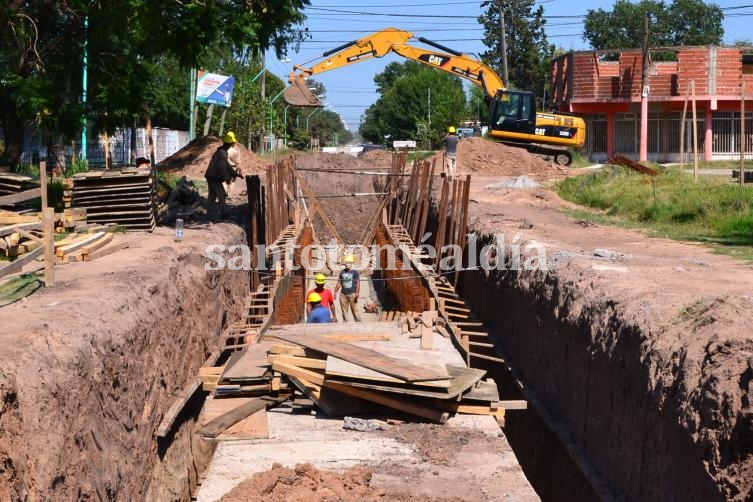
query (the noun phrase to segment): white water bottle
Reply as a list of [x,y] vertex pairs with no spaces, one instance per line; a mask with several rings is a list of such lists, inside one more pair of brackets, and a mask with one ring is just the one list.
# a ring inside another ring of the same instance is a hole
[[175,241],[178,242],[182,242],[183,238],[184,230],[184,222],[182,218],[177,218],[175,222]]

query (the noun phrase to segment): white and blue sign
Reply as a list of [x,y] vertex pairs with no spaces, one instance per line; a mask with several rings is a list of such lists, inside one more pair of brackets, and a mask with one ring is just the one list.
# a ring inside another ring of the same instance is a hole
[[231,105],[235,80],[234,77],[211,73],[203,73],[198,77],[196,100],[197,102],[228,107]]

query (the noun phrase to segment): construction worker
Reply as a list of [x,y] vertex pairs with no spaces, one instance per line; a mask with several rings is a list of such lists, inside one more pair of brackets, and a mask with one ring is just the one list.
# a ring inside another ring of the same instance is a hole
[[352,268],[356,260],[351,254],[345,258],[345,268],[340,271],[335,289],[335,297],[337,297],[339,291],[342,290],[342,295],[340,298],[340,304],[344,322],[346,319],[346,313],[349,309],[355,322],[361,322],[361,319],[357,304],[360,293],[360,273]]
[[307,319],[307,323],[330,323],[331,319],[330,310],[322,305],[322,298],[318,293],[314,292],[308,296],[307,303],[309,304],[310,308]]
[[314,279],[315,287],[308,292],[307,297],[307,303],[310,311],[312,306],[308,302],[309,296],[315,293],[321,297],[321,304],[326,308],[330,309],[332,321],[337,322],[334,300],[334,295],[332,291],[325,287],[326,277],[323,273],[317,273]]
[[442,140],[443,144],[444,156],[446,160],[447,168],[447,177],[451,180],[455,177],[457,146],[459,142],[459,138],[456,134],[456,130],[454,126],[450,126],[447,133]]
[[242,176],[237,169],[238,159],[238,151],[235,147],[236,138],[233,132],[229,132],[224,136],[222,146],[218,147],[211,159],[205,175],[208,185],[208,201],[207,212],[209,217],[213,219],[218,216],[225,216],[227,213],[226,203],[227,193],[224,183],[228,183],[232,182],[234,178]]

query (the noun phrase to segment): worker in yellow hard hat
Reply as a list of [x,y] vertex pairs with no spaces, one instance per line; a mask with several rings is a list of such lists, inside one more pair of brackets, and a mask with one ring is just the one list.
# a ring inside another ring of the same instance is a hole
[[456,130],[454,126],[448,126],[447,133],[442,140],[443,146],[443,153],[445,161],[442,165],[446,164],[447,168],[446,175],[450,181],[455,177],[457,149],[457,146],[459,142],[459,138],[456,134]]
[[317,273],[314,279],[315,287],[308,292],[307,297],[307,304],[310,312],[311,308],[311,305],[308,300],[312,295],[317,295],[320,297],[321,305],[330,310],[332,321],[337,323],[334,300],[334,295],[332,291],[325,287],[326,281],[326,276],[321,273]]
[[239,153],[235,146],[236,140],[233,132],[228,132],[223,138],[223,144],[217,148],[211,159],[205,175],[209,189],[207,211],[209,217],[214,220],[219,216],[225,216],[227,212],[226,200],[227,196],[226,183],[228,190],[232,181],[236,178],[241,176],[238,166]]
[[331,319],[330,310],[322,305],[322,298],[317,292],[313,292],[308,295],[307,302],[310,307],[310,311],[308,312],[307,323],[330,323]]
[[358,270],[353,269],[355,258],[351,254],[345,257],[344,269],[340,271],[335,289],[335,298],[341,289],[343,294],[340,298],[340,304],[344,322],[346,319],[346,312],[350,311],[355,322],[361,322],[361,318],[357,303],[360,295],[360,274]]

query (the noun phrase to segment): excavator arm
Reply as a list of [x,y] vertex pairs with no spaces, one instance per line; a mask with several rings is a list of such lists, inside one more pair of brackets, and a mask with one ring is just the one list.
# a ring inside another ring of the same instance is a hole
[[317,99],[308,89],[303,80],[307,77],[359,62],[382,57],[392,52],[404,57],[458,76],[466,79],[482,88],[489,99],[493,99],[499,91],[503,91],[505,87],[501,79],[484,63],[422,37],[415,39],[445,52],[437,52],[413,46],[406,42],[414,38],[412,33],[391,28],[387,28],[352,42],[342,45],[323,54],[324,60],[310,67],[294,66],[289,79],[291,86],[287,88],[284,97],[286,102],[300,106],[321,106]]
[[[324,53],[323,60],[310,67],[295,66],[289,77],[290,86],[286,88],[284,95],[285,101],[296,106],[321,106],[319,99],[310,92],[304,78],[371,59],[382,57],[392,52],[406,58],[466,79],[483,89],[490,103],[489,135],[496,140],[540,154],[553,157],[558,164],[569,165],[572,158],[567,148],[580,147],[585,143],[585,122],[581,118],[566,114],[536,112],[536,102],[534,94],[530,91],[508,90],[501,78],[490,68],[482,62],[422,37],[414,37],[412,33],[391,28],[387,28]],[[407,43],[413,38],[442,52],[420,48]]]

